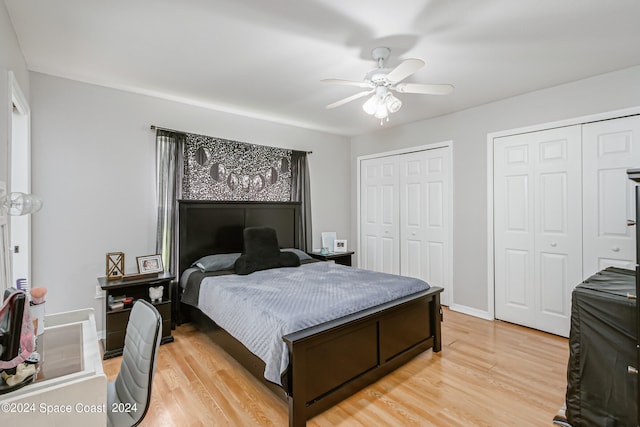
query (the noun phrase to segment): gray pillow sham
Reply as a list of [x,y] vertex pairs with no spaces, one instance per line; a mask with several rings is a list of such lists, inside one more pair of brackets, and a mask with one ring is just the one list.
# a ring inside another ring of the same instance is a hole
[[313,258],[303,251],[295,248],[284,248],[280,250],[282,251],[281,252],[287,251],[288,252],[292,252],[296,254],[300,260],[300,261],[313,259]]
[[191,265],[198,268],[204,272],[212,272],[224,270],[233,270],[235,261],[240,257],[241,253],[230,253],[224,254],[209,255],[201,258]]

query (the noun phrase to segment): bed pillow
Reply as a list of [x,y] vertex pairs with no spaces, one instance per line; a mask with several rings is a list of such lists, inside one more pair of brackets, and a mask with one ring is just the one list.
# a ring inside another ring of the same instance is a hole
[[297,255],[291,252],[281,252],[279,248],[276,232],[273,228],[267,227],[248,227],[243,230],[244,242],[244,252],[235,262],[234,267],[236,274],[245,275],[257,271],[280,267],[292,267],[300,265],[300,260]]
[[236,260],[240,257],[241,253],[230,253],[224,254],[209,255],[201,258],[191,265],[198,268],[203,272],[212,272],[224,270],[233,270]]
[[305,252],[299,249],[293,248],[284,248],[280,250],[282,251],[280,252],[291,252],[297,255],[300,261],[314,259]]

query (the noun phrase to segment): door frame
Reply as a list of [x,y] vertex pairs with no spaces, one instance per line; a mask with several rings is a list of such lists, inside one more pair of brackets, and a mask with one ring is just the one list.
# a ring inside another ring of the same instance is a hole
[[[8,121],[9,121],[8,149],[9,165],[9,192],[20,191],[31,194],[31,111],[29,103],[22,90],[13,72],[8,72],[9,82],[10,106],[14,104],[18,115],[23,116],[23,133],[25,148],[27,165],[20,165],[25,168],[26,181],[22,188],[16,189],[12,180],[15,165],[13,161],[13,147],[15,143],[13,127],[15,123],[13,115],[13,108],[10,108]],[[27,215],[19,219],[26,224],[25,237],[26,246],[21,249],[25,251],[26,263],[26,274],[30,283],[32,281],[31,242],[31,215]],[[12,284],[15,284],[15,273],[12,268]],[[13,246],[11,246],[11,259],[13,265]],[[12,235],[12,225],[10,219],[9,231]]]
[[487,270],[488,274],[487,281],[488,290],[487,293],[488,299],[487,303],[489,320],[495,319],[495,264],[494,217],[494,194],[493,190],[494,186],[493,178],[494,174],[494,139],[501,137],[528,133],[555,128],[586,124],[592,122],[602,121],[636,115],[640,114],[640,107],[635,107],[576,117],[552,122],[536,124],[529,126],[493,132],[487,134],[487,264]]
[[359,156],[356,158],[357,168],[357,184],[356,188],[357,206],[357,219],[356,223],[357,227],[356,245],[357,257],[357,266],[362,265],[362,251],[360,247],[361,239],[361,165],[362,161],[373,159],[386,157],[442,148],[448,148],[450,152],[448,168],[450,181],[450,191],[448,196],[444,202],[448,204],[449,212],[449,216],[448,220],[450,225],[448,232],[448,237],[450,244],[449,249],[446,254],[450,259],[448,273],[450,278],[449,295],[449,304],[454,306],[453,291],[453,202],[454,185],[453,162],[453,140],[439,142],[418,146],[408,147],[395,150]]

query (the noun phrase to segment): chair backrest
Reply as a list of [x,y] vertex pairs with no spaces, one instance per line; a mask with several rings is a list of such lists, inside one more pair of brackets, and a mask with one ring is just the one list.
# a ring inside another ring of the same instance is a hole
[[127,327],[120,371],[115,381],[116,392],[121,402],[136,403],[136,411],[131,413],[132,418],[138,423],[147,412],[151,396],[152,379],[155,371],[156,357],[161,339],[161,331],[162,319],[156,308],[146,300],[137,300],[132,309]]

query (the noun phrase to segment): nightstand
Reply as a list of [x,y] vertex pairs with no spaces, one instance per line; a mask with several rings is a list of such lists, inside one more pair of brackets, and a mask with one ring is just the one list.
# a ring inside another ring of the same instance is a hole
[[172,327],[172,282],[176,278],[167,271],[156,276],[150,277],[144,277],[132,280],[117,280],[107,281],[105,277],[99,277],[98,282],[101,288],[106,292],[105,299],[105,337],[103,341],[104,359],[121,355],[123,350],[126,329],[131,311],[131,307],[112,310],[109,305],[109,296],[115,297],[124,296],[133,298],[134,302],[138,299],[144,299],[150,302],[149,293],[149,287],[164,286],[161,301],[151,303],[156,307],[162,318],[162,335],[161,344],[174,341],[171,331]]
[[337,264],[348,266],[352,265],[351,259],[354,252],[349,250],[348,252],[340,253],[332,252],[328,254],[324,255],[319,252],[307,252],[311,257],[325,261],[333,260]]

